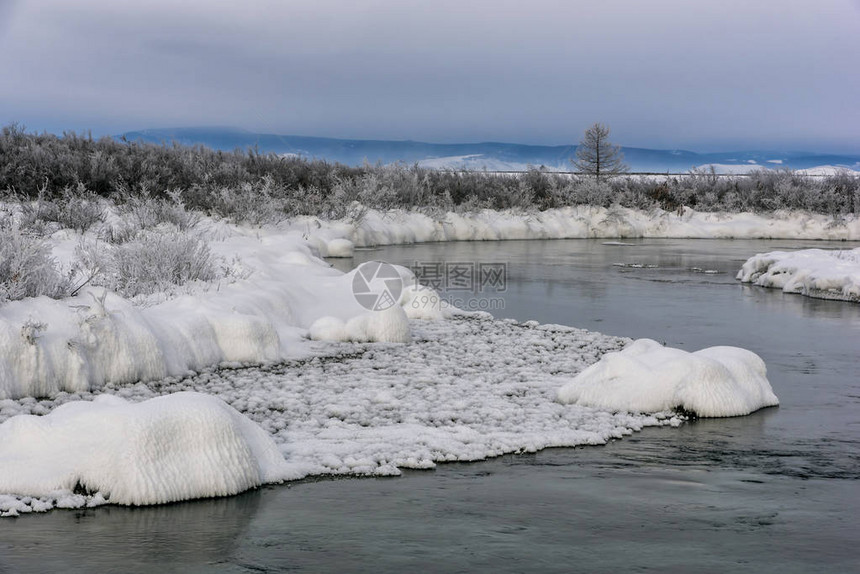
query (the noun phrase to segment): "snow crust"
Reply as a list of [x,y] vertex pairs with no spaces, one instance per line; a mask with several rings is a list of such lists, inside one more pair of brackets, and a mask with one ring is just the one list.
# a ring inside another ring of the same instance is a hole
[[93,401],[77,401],[64,404],[45,416],[24,415],[13,417],[0,426],[0,492],[36,497],[73,504],[75,494],[86,493],[90,505],[106,502],[129,505],[157,504],[196,498],[230,495],[267,483],[295,477],[269,435],[253,422],[216,397],[190,392],[181,392],[134,404],[113,395],[100,395]]
[[745,415],[765,407],[778,405],[778,401],[766,377],[766,366],[759,356],[745,349],[723,346],[706,348],[692,353],[664,346],[650,339],[638,339],[619,352],[608,353],[598,362],[586,369],[558,390],[558,400],[563,403],[585,405],[609,410],[645,413],[679,409],[704,417],[725,417]]
[[789,293],[798,293],[813,297],[860,302],[860,247],[850,250],[833,250],[809,249],[794,251],[776,251],[756,255],[748,259],[737,274],[737,279],[760,286],[777,288]]

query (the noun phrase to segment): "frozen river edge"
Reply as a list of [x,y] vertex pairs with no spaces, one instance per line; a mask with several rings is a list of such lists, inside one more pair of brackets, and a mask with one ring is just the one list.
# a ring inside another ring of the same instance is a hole
[[[320,475],[378,476],[399,474],[401,468],[433,468],[437,462],[481,460],[508,453],[533,452],[544,448],[604,444],[652,425],[679,425],[684,418],[670,412],[649,415],[607,412],[584,406],[560,404],[556,399],[557,388],[608,352],[620,350],[630,340],[562,326],[521,323],[478,316],[439,321],[411,320],[415,340],[408,344],[315,344],[315,357],[262,367],[208,370],[193,376],[127,385],[107,385],[98,392],[62,393],[51,399],[25,398],[0,402],[0,421],[22,414],[47,414],[63,404],[109,394],[134,402],[184,391],[195,391],[219,398],[255,422],[270,435],[287,461],[280,480]],[[0,511],[5,515],[102,504],[111,500],[98,492],[60,490],[48,496],[0,496]]]
[[[207,364],[284,364],[286,358],[319,352],[328,357],[338,344],[306,341],[320,318],[347,325],[360,311],[351,300],[351,278],[327,269],[316,256],[348,256],[355,245],[460,239],[503,239],[606,235],[616,237],[694,235],[748,235],[760,222],[715,214],[678,213],[651,217],[648,229],[631,225],[633,212],[593,209],[532,215],[484,212],[468,220],[453,214],[438,224],[457,233],[422,232],[421,213],[369,214],[359,227],[343,228],[336,224],[293,222],[290,226],[252,232],[217,222],[204,222],[203,228],[218,255],[239,263],[249,276],[209,292],[204,286],[140,305],[92,291],[74,301],[35,300],[10,304],[0,315],[7,320],[2,339],[24,351],[7,353],[8,372],[29,377],[5,377],[12,385],[25,381],[0,404],[0,418],[21,414],[45,415],[61,404],[108,392],[137,402],[160,395],[191,390],[218,397],[263,427],[285,455],[289,469],[264,475],[275,481],[318,475],[391,475],[403,468],[428,468],[437,462],[477,460],[506,453],[583,444],[601,444],[653,424],[677,424],[682,420],[665,410],[655,415],[626,415],[557,403],[556,391],[606,352],[620,350],[623,340],[556,326],[520,325],[524,329],[580,334],[554,350],[555,337],[519,367],[509,362],[525,333],[501,333],[497,327],[511,322],[462,317],[440,321],[409,321],[415,342],[403,345],[381,343],[367,347],[359,341],[389,341],[386,324],[375,334],[362,327],[360,336],[345,335],[356,342],[340,349],[348,354],[329,363],[349,365],[343,373],[323,372],[313,391],[333,385],[316,403],[304,395],[290,400],[326,407],[314,412],[270,403],[280,385],[301,388],[302,373],[265,374],[274,367],[253,367],[226,384],[223,379],[228,370],[207,370]],[[109,495],[77,483],[56,493],[3,497],[0,511],[11,514],[62,506],[94,505],[111,499]],[[497,389],[520,381],[522,397],[542,396],[526,415],[516,414],[526,407],[494,394]],[[809,220],[796,214],[775,219],[780,225],[768,232],[780,236],[800,226],[809,231]],[[449,339],[455,347],[434,349],[444,364],[427,356],[428,331]],[[480,334],[473,338],[457,330],[471,321],[483,321]],[[689,232],[700,216],[714,225],[706,231]],[[851,221],[837,234],[853,238],[857,221]],[[77,238],[62,231],[51,240],[69,243]],[[424,350],[420,358],[401,351],[413,347]],[[228,493],[203,489],[199,497]],[[479,355],[476,378],[468,369]],[[298,272],[305,283],[287,281]],[[572,361],[577,367],[558,369],[558,365]],[[305,435],[305,423],[320,427]],[[584,227],[569,226],[574,215]],[[350,392],[334,388],[344,380]],[[314,359],[304,359],[301,364],[306,371]],[[439,373],[452,375],[442,386]],[[25,398],[33,395],[54,397],[48,400]],[[248,378],[258,377],[266,392]],[[361,235],[370,228],[383,235]],[[216,385],[195,382],[200,376]],[[399,303],[409,311],[408,298]],[[522,424],[508,425],[524,416]],[[395,372],[399,383],[388,380]]]

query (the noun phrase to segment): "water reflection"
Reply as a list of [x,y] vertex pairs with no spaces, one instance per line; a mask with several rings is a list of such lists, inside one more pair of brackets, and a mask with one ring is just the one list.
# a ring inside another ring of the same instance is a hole
[[96,572],[119,571],[118,565],[128,565],[128,571],[156,570],[160,568],[171,570],[176,564],[201,564],[225,561],[230,558],[260,508],[261,491],[250,491],[239,496],[144,507],[107,506],[70,511],[57,510],[47,514],[25,515],[15,519],[0,520],[0,572]]

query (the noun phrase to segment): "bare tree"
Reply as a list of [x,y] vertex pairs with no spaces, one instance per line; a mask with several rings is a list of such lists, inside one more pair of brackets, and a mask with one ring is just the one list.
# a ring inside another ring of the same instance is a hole
[[619,146],[612,145],[608,138],[610,131],[609,127],[599,123],[595,123],[586,130],[583,138],[576,151],[576,158],[570,160],[578,171],[585,174],[594,176],[597,181],[609,177],[628,172],[629,168],[624,162],[624,157]]

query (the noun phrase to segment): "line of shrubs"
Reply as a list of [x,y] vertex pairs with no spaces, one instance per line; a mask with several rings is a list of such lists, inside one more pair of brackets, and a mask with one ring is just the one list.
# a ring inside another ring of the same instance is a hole
[[718,177],[710,170],[694,170],[683,176],[649,177],[623,176],[598,182],[590,177],[555,173],[536,167],[518,175],[434,170],[406,164],[352,166],[260,152],[255,149],[222,152],[201,146],[159,145],[66,133],[61,136],[29,133],[15,124],[0,130],[0,196],[58,202],[72,209],[69,198],[90,196],[110,198],[122,204],[140,196],[181,202],[186,208],[249,223],[267,223],[299,214],[336,218],[352,215],[355,202],[369,209],[414,208],[449,210],[498,209],[546,209],[580,204],[673,210],[685,205],[701,211],[769,211],[795,209],[840,216],[860,212],[860,179],[852,171],[816,178],[788,170],[759,170],[745,177]]

